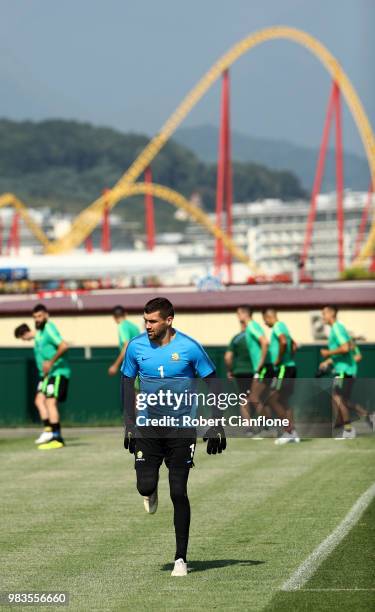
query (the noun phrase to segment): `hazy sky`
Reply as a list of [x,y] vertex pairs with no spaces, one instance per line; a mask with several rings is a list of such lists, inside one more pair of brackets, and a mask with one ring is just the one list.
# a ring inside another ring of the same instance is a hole
[[[373,34],[375,19],[375,0],[142,0],[0,0],[1,35],[0,40],[0,117],[40,119],[52,117],[74,118],[108,126],[152,134],[156,132],[188,91],[219,56],[240,39],[255,30],[277,24],[289,25],[303,29],[320,39],[339,60],[358,91],[373,126],[375,122],[375,42]],[[263,44],[238,61],[232,70],[232,125],[239,131],[261,137],[282,139],[313,146],[319,142],[330,84],[329,78],[318,61],[305,50],[289,41],[276,41]],[[191,113],[183,125],[217,124],[219,108],[218,86],[215,86]],[[346,149],[363,154],[361,143],[349,112],[344,113],[344,143]]]

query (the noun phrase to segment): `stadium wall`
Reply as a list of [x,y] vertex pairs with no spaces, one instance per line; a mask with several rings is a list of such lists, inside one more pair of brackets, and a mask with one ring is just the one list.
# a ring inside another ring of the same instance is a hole
[[[65,340],[73,347],[86,346],[108,347],[117,345],[117,330],[111,314],[88,314],[78,313],[69,315],[53,315],[53,319]],[[206,346],[216,346],[227,345],[234,334],[238,333],[238,322],[234,312],[212,312],[177,313],[175,320],[176,327],[185,333],[193,337]],[[345,308],[339,310],[339,317],[353,336],[367,342],[375,342],[375,308]],[[296,342],[300,344],[312,343],[314,340],[312,328],[312,315],[321,313],[319,309],[303,310],[290,310],[280,311],[279,316],[288,326]],[[0,346],[5,347],[19,347],[21,343],[14,338],[13,329],[22,322],[27,322],[31,327],[33,324],[30,315],[0,316]],[[139,325],[142,330],[143,324],[142,317],[131,314],[128,319]],[[261,315],[257,312],[253,318],[263,325]],[[29,306],[28,313],[32,310]]]
[[[103,347],[93,346],[70,348],[69,355],[72,371],[68,400],[61,408],[62,421],[66,425],[110,426],[122,423],[119,384],[119,377],[108,377],[107,370],[118,351],[113,347]],[[6,427],[35,425],[39,420],[33,402],[36,387],[37,375],[35,367],[32,348],[22,348],[0,347],[0,383],[1,387],[0,408],[0,427]],[[321,345],[306,344],[300,347],[296,355],[299,378],[312,378],[317,370]],[[360,344],[363,358],[359,366],[359,378],[374,378],[375,344]],[[223,357],[226,345],[205,347],[216,365],[218,376],[225,376]]]

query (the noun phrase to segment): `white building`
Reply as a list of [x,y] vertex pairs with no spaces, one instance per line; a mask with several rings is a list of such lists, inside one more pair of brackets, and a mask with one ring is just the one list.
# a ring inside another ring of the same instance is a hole
[[[287,202],[271,199],[246,203],[237,203],[233,205],[233,237],[236,243],[246,251],[257,266],[267,275],[290,273],[295,269],[297,260],[302,255],[307,220],[311,204],[306,201],[295,201]],[[307,274],[316,280],[333,279],[339,277],[338,254],[338,242],[336,208],[336,193],[318,195],[317,210],[306,267]],[[207,234],[203,228],[192,223],[187,228],[183,238],[175,247],[180,257],[180,265],[191,265],[195,270],[198,264],[205,269],[212,264],[214,254],[215,242],[213,237]],[[346,191],[344,195],[344,265],[349,267],[354,255],[355,244],[362,215],[368,197],[367,193]],[[237,265],[235,271],[235,278],[240,274],[244,277],[245,269],[244,265]],[[369,212],[366,234],[369,230],[373,211]],[[215,214],[210,214],[211,219],[215,222]]]
[[[302,252],[310,203],[306,201],[284,201],[271,199],[261,201],[234,204],[232,213],[233,221],[233,239],[245,251],[260,270],[267,276],[290,273],[296,270],[296,263]],[[213,270],[215,239],[202,226],[190,221],[181,232],[169,233],[157,233],[157,251],[178,255],[179,265],[173,275],[163,276],[165,284],[185,284],[193,282]],[[315,280],[335,279],[339,277],[336,210],[336,193],[319,195],[317,203],[317,211],[306,268],[307,274]],[[344,250],[345,266],[349,266],[353,258],[356,238],[363,211],[368,197],[367,193],[346,191],[344,195]],[[116,251],[123,248],[141,250],[146,247],[142,220],[130,222],[118,215],[111,213],[112,248]],[[29,211],[35,221],[40,224],[51,241],[63,234],[69,229],[72,220],[71,216],[44,209]],[[20,254],[40,253],[43,249],[21,220],[20,224],[21,240]],[[3,256],[7,253],[6,244],[14,212],[8,208],[0,209],[0,219],[3,229]],[[244,264],[233,262],[233,282],[244,282],[253,273]],[[99,245],[101,226],[95,229],[95,243]],[[367,223],[366,234],[369,230],[373,213],[370,209]],[[174,215],[186,221],[184,212],[179,210]],[[215,213],[210,213],[210,218],[215,223]],[[227,277],[224,269],[223,278]]]
[[[70,231],[73,219],[75,215],[64,213],[46,208],[37,209],[29,208],[28,213],[33,221],[40,226],[43,231],[51,241],[58,239]],[[130,249],[134,247],[134,233],[140,231],[141,223],[137,222],[130,222],[118,215],[112,213],[110,218],[111,228],[111,243],[114,250]],[[43,253],[43,247],[27,226],[20,216],[19,223],[19,238],[20,244],[19,255],[35,254]],[[0,221],[1,247],[2,255],[15,255],[14,249],[9,252],[8,245],[10,233],[15,212],[12,207],[4,207],[0,209]],[[102,227],[100,223],[93,233],[93,237],[95,244],[100,245]]]

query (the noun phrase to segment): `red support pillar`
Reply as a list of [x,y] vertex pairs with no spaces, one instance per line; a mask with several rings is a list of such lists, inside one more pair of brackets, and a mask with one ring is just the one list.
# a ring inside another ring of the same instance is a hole
[[7,250],[10,254],[13,248],[15,255],[19,254],[20,243],[19,226],[19,214],[16,209],[14,213],[10,229],[8,241],[7,246]]
[[[230,131],[230,105],[229,101],[230,97],[229,74],[227,69],[223,74],[221,98],[221,112],[219,136],[218,166],[217,175],[216,198],[216,223],[218,227],[223,228],[223,222],[224,203],[226,220],[225,227],[227,233],[232,236],[232,177],[231,154]],[[228,251],[224,259],[224,249],[222,240],[217,238],[215,244],[215,274],[220,273],[222,265],[226,262],[227,268],[227,278],[228,282],[232,282],[232,260],[231,255]]]
[[[154,208],[154,204],[153,195],[150,193],[145,193],[145,222],[147,241],[147,250],[152,251],[155,246],[155,229]],[[144,173],[145,183],[148,184],[152,184],[152,171],[150,166],[147,166]]]
[[360,248],[363,240],[370,211],[373,193],[373,185],[371,181],[370,182],[366,202],[363,210],[356,240],[354,249],[353,260],[357,258],[360,252]]
[[[222,228],[222,222],[224,198],[225,163],[225,140],[224,117],[223,109],[225,102],[225,96],[224,87],[222,84],[221,101],[221,114],[219,136],[218,159],[216,190],[216,225],[220,228]],[[215,243],[215,273],[216,275],[220,273],[223,262],[223,244],[221,238],[216,238]]]
[[328,103],[321,144],[319,152],[316,171],[312,190],[310,208],[306,226],[304,242],[301,260],[301,274],[303,274],[312,240],[313,228],[316,216],[317,202],[317,197],[320,192],[322,180],[324,172],[326,154],[329,140],[330,130],[336,98],[335,89],[335,84],[333,84],[330,94]]
[[[103,252],[111,252],[111,241],[110,218],[110,210],[107,202],[106,201],[103,213],[102,231],[101,242],[101,248]],[[108,193],[109,189],[105,188],[103,192],[104,197]]]
[[336,181],[337,203],[337,220],[338,242],[338,262],[340,274],[344,271],[345,264],[344,259],[344,216],[343,193],[344,186],[343,173],[343,155],[342,132],[341,94],[339,86],[336,81],[334,84],[335,96],[335,107],[336,129]]
[[[227,69],[223,76],[223,86],[225,90],[224,122],[225,130],[225,193],[224,193],[226,213],[226,231],[229,236],[232,237],[232,204],[233,198],[232,175],[231,144],[230,113],[230,91],[229,72]],[[228,250],[226,254],[227,274],[227,279],[229,283],[232,283],[232,255]]]
[[88,236],[85,241],[85,249],[87,253],[92,253],[93,251],[93,246],[92,237],[90,236]]

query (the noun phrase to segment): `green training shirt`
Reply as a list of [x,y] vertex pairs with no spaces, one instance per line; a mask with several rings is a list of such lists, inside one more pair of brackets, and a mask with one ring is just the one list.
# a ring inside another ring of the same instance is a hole
[[228,346],[227,350],[233,353],[232,372],[234,376],[241,374],[251,374],[253,371],[252,363],[250,357],[246,337],[246,332],[242,331],[234,336]]
[[34,356],[39,375],[42,379],[44,376],[43,369],[42,367],[43,363],[43,359],[41,353],[40,348],[35,338],[33,350],[34,350]]
[[[63,340],[55,324],[48,320],[43,329],[37,331],[35,338],[35,347],[34,349],[35,353],[41,361],[41,366],[44,361],[48,361],[53,357],[56,352],[58,347]],[[61,356],[53,365],[48,375],[49,377],[62,376],[69,378],[71,372],[69,364],[65,356]]]
[[133,338],[139,335],[140,331],[137,325],[125,319],[118,324],[118,332],[119,346],[120,350],[121,350],[125,342],[129,342]]
[[[332,355],[331,358],[333,362],[334,371],[338,374],[345,374],[353,376],[356,374],[357,369],[357,365],[354,359],[352,349],[348,353],[342,354]],[[351,338],[343,324],[338,321],[336,321],[331,327],[330,334],[328,340],[328,346],[329,350],[334,350],[345,344],[351,342]]]
[[287,345],[284,354],[283,354],[279,365],[291,366],[295,366],[295,363],[293,355],[292,343],[292,339],[286,324],[280,321],[277,321],[272,328],[270,343],[270,350],[271,360],[273,364],[277,361],[279,354],[280,345],[279,340],[280,335],[284,335],[287,340]]
[[[260,337],[265,336],[264,331],[260,324],[253,320],[248,323],[246,330],[246,339],[248,350],[250,357],[252,365],[252,369],[255,373],[259,365],[260,360],[262,351],[260,341],[259,342]],[[270,362],[269,352],[266,357],[265,363]]]

